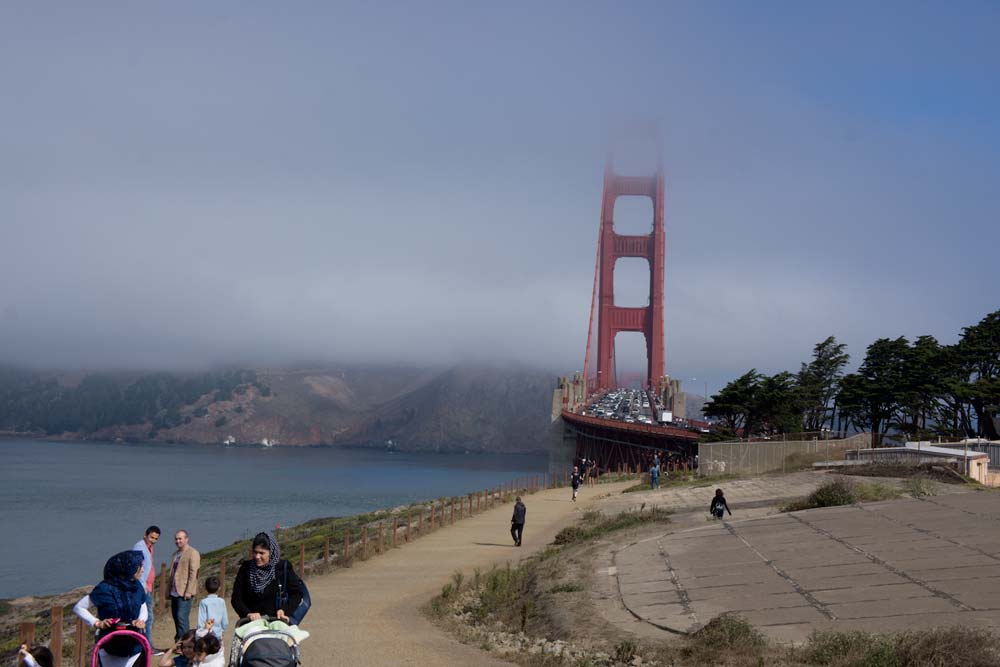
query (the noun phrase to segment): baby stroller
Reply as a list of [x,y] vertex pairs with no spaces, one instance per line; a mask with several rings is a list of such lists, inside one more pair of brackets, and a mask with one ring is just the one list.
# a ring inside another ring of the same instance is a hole
[[[230,652],[229,667],[298,667],[301,663],[298,636],[309,634],[298,630],[292,631],[290,627],[282,622],[276,622],[277,627],[271,627],[272,622],[277,620],[267,617],[262,617],[263,623],[243,618],[238,621],[234,627],[234,634]],[[255,622],[260,626],[243,632],[239,631],[241,627]]]
[[[99,653],[101,649],[114,658],[116,664],[126,664],[132,656],[128,653],[134,649],[134,644],[139,644],[140,650],[137,659],[132,663],[132,667],[152,667],[152,649],[145,635],[137,631],[130,626],[118,625],[115,629],[101,637],[96,641],[92,654],[92,667],[102,667],[102,663]],[[129,657],[119,657],[121,655]]]

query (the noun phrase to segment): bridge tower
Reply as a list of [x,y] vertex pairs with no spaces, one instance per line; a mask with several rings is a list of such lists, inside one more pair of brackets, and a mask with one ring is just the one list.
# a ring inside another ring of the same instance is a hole
[[[605,168],[596,280],[598,327],[596,389],[605,390],[616,385],[614,354],[616,335],[620,332],[643,332],[647,350],[647,386],[654,385],[665,373],[663,304],[665,248],[664,221],[664,180],[662,162],[658,162],[656,174],[652,176],[626,176],[615,173],[610,156]],[[645,307],[621,307],[614,304],[614,269],[617,260],[625,257],[645,258],[649,262],[650,274],[649,305]],[[614,212],[616,199],[623,196],[644,196],[652,199],[653,209],[652,232],[647,235],[633,236],[617,234],[614,229]]]

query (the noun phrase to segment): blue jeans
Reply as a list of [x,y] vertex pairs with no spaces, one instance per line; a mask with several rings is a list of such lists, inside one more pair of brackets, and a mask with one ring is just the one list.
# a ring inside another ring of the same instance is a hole
[[153,593],[147,591],[145,600],[148,614],[146,621],[145,629],[143,633],[152,647],[152,637],[154,616]]
[[171,596],[171,611],[175,627],[175,641],[179,640],[181,636],[189,630],[190,613],[192,605],[192,600],[179,597]]

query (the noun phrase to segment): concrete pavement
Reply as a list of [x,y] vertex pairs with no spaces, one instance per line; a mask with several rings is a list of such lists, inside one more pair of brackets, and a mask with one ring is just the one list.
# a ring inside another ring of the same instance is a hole
[[717,521],[698,528],[648,539],[619,550],[613,560],[621,601],[636,616],[654,626],[675,631],[691,631],[723,612],[738,612],[775,639],[802,642],[813,629],[888,631],[962,624],[1000,627],[1000,493],[982,491],[806,511],[738,521]]

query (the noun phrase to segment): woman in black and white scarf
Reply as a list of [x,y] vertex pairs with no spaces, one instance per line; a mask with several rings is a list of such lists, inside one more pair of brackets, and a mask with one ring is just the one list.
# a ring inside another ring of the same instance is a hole
[[241,617],[256,620],[264,616],[285,621],[291,625],[299,625],[312,603],[307,588],[287,560],[280,559],[280,546],[269,532],[257,533],[252,542],[252,558],[242,563],[236,577],[231,598],[232,607]]

